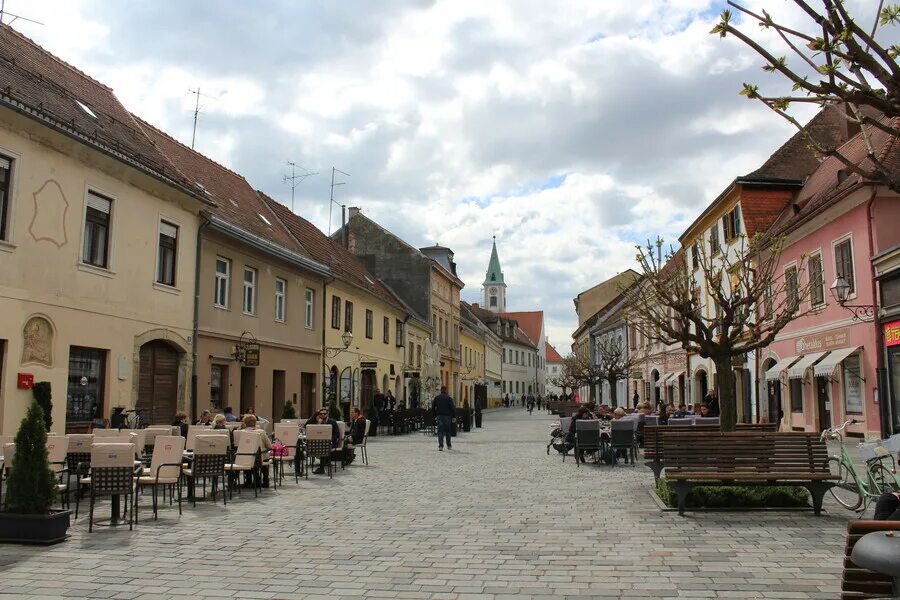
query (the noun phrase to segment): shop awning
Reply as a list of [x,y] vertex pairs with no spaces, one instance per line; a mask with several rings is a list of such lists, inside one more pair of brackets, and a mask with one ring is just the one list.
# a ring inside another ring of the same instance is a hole
[[685,372],[684,371],[676,372],[671,374],[671,375],[667,380],[665,385],[677,385],[679,377]]
[[821,358],[827,354],[827,352],[820,352],[803,355],[793,366],[789,367],[789,379],[801,379],[804,377],[806,370]]
[[658,379],[656,383],[656,387],[663,387],[665,386],[667,381],[672,375],[672,373],[666,373],[666,374],[662,376]]
[[780,360],[772,367],[766,371],[765,375],[766,381],[771,381],[778,380],[782,372],[795,362],[800,357],[796,356],[791,356]]
[[852,347],[833,351],[815,366],[814,370],[815,376],[831,376],[840,363],[849,356],[857,351],[860,347]]

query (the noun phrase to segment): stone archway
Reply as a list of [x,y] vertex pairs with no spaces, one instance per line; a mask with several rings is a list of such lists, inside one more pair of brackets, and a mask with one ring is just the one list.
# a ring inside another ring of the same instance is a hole
[[152,340],[142,345],[139,350],[138,391],[135,407],[147,424],[164,424],[171,423],[179,404],[179,365],[181,352],[164,340]]
[[765,404],[766,412],[763,416],[769,423],[781,423],[783,416],[783,410],[780,378],[775,380],[768,380],[765,376],[766,372],[775,366],[778,363],[774,357],[769,357],[763,362],[761,371],[763,379],[765,380],[766,402]]
[[694,372],[694,384],[693,389],[696,393],[692,399],[693,403],[701,403],[708,392],[709,388],[708,375],[704,368],[700,367]]
[[[179,333],[163,328],[156,328],[135,336],[134,340],[132,366],[132,406],[140,409],[141,391],[142,349],[151,342],[158,342],[165,345],[177,354],[177,369],[174,406],[175,410],[188,410],[187,403],[189,394],[188,385],[191,379],[192,370],[191,363],[191,344]],[[174,413],[174,409],[172,414],[168,415],[162,423],[166,424],[171,423]],[[148,424],[148,413],[144,413],[144,419]],[[150,350],[144,351],[145,357]],[[164,353],[165,349],[158,352]]]

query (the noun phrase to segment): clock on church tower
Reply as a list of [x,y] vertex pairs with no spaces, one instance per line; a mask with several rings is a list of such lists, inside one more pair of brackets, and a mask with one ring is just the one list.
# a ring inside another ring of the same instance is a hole
[[506,312],[506,286],[503,273],[500,267],[496,244],[496,238],[494,238],[492,251],[483,287],[483,303],[485,308],[494,313]]

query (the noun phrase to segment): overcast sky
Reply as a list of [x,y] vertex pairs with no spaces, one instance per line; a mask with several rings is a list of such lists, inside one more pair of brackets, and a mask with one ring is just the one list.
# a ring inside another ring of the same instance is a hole
[[[672,241],[733,178],[753,170],[792,133],[789,126],[764,108],[737,95],[743,81],[778,84],[778,78],[760,71],[761,60],[734,40],[708,35],[723,5],[705,0],[383,0],[286,0],[279,2],[6,0],[6,10],[43,22],[41,26],[17,20],[15,27],[57,55],[110,86],[129,109],[189,145],[194,101],[188,89],[203,91],[196,149],[244,175],[254,186],[290,205],[290,187],[282,181],[288,159],[318,173],[297,186],[295,211],[327,231],[331,166],[351,174],[334,194],[416,246],[440,243],[454,250],[468,301],[479,301],[492,238],[496,234],[511,310],[544,309],[550,340],[565,355],[576,323],[572,300],[578,292],[634,265],[634,242],[659,235]],[[788,9],[784,0],[752,0],[777,15]],[[876,2],[849,2],[871,12]]]

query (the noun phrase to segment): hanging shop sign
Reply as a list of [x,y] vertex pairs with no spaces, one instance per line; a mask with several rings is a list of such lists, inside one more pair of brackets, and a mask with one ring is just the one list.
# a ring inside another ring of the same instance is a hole
[[375,361],[361,361],[360,364],[360,368],[363,369],[376,369],[377,367],[377,362]]
[[850,334],[850,327],[845,327],[816,334],[804,336],[799,338],[795,341],[795,354],[801,355],[813,352],[821,352],[849,346]]
[[245,345],[244,356],[244,361],[245,366],[259,366],[260,362],[260,348],[259,344],[252,343]]
[[884,324],[884,343],[886,347],[900,346],[900,320],[895,320],[897,321],[889,322]]

